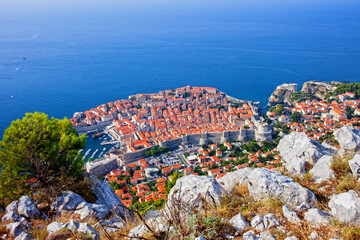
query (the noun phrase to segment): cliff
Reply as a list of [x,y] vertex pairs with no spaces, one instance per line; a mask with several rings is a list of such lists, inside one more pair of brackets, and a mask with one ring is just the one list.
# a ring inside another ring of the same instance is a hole
[[305,94],[309,94],[319,99],[325,99],[325,96],[326,98],[328,92],[331,92],[335,90],[336,88],[336,86],[334,86],[328,83],[312,81],[310,81],[304,83],[301,92],[303,92]]
[[297,91],[297,84],[283,84],[279,86],[278,86],[274,92],[270,95],[268,106],[273,106],[277,104],[280,104],[291,105],[291,101],[290,101],[292,94],[292,93]]

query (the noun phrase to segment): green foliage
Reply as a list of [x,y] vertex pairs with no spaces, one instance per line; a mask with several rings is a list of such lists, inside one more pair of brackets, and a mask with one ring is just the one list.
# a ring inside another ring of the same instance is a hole
[[301,122],[302,117],[301,113],[297,112],[293,112],[290,117],[290,121],[293,122],[297,122],[297,123]]
[[146,157],[155,156],[162,155],[160,154],[166,153],[170,151],[170,148],[166,146],[165,147],[161,148],[163,147],[152,148],[148,151],[145,153]]
[[9,128],[6,129],[0,144],[0,204],[6,204],[22,195],[30,193],[29,179],[36,180],[38,188],[45,188],[57,184],[60,178],[66,176],[83,178],[83,161],[81,157],[78,157],[78,151],[84,148],[86,135],[78,136],[72,126],[71,122],[65,118],[61,120],[53,118],[49,119],[47,115],[43,113],[36,112],[34,113],[27,113],[23,119],[19,119],[12,122]]
[[171,188],[175,185],[177,180],[183,176],[182,174],[181,174],[177,171],[175,171],[172,175],[171,180],[167,180],[165,184],[165,188],[167,196],[170,192]]
[[182,97],[185,98],[186,98],[190,97],[191,93],[189,92],[185,92]]
[[282,104],[280,104],[272,111],[277,115],[281,115],[284,110],[284,108]]
[[206,239],[222,239],[223,235],[225,231],[228,227],[225,221],[222,220],[222,218],[214,215],[208,216],[201,214],[197,213],[199,214],[194,214],[189,217],[187,222],[187,226],[189,230],[190,235],[195,237],[197,236],[201,236],[205,238]]
[[250,153],[254,153],[258,151],[258,149],[259,151],[261,147],[260,146],[257,142],[253,141],[250,141],[249,144],[245,145],[247,144],[240,145],[242,146],[240,147]]
[[360,83],[344,83],[342,84],[338,84],[336,90],[332,93],[335,95],[337,95],[342,94],[347,92],[351,92],[355,93],[356,97],[356,98],[360,98]]
[[[132,205],[142,214],[149,210],[158,210],[162,209],[165,205],[165,200],[161,198],[155,201],[155,202],[152,200],[142,203],[141,203],[138,201],[137,201]],[[130,208],[132,207],[131,205]]]

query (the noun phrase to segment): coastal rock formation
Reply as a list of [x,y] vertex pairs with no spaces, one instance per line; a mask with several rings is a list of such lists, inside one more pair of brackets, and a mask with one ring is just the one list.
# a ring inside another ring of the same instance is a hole
[[318,142],[306,136],[306,134],[301,132],[292,132],[281,139],[277,148],[282,158],[285,162],[285,166],[287,170],[292,175],[301,175],[305,173],[306,163],[313,165],[316,164],[317,160],[324,155],[330,154],[330,151],[328,150]]
[[312,203],[317,201],[316,196],[309,190],[303,187],[298,183],[294,182],[290,177],[284,176],[277,172],[263,168],[255,168],[249,176],[249,183],[248,183],[250,195],[256,200],[258,200],[266,197],[275,198],[292,207],[298,206],[304,202]]
[[353,157],[354,158],[348,161],[348,162],[352,172],[355,178],[358,179],[360,178],[360,155],[358,154],[357,154]]
[[339,142],[340,146],[340,155],[342,155],[354,152],[354,151],[358,150],[358,149],[360,145],[360,135],[359,131],[352,127],[348,126],[344,126],[334,132],[335,139]]
[[254,169],[246,167],[248,168],[243,168],[238,170],[234,172],[229,172],[224,176],[222,178],[218,179],[218,182],[224,187],[226,191],[231,192],[234,188],[234,186],[238,185],[247,184],[248,182],[248,177],[251,172]]
[[[185,204],[187,204],[183,206],[189,209],[186,209],[190,211],[193,209],[202,205],[201,197],[208,203],[212,205],[221,205],[221,200],[227,193],[226,191],[213,177],[189,175],[178,179],[175,185],[171,190],[168,196],[167,208],[174,204],[178,200]],[[166,208],[165,211],[170,210]]]
[[355,191],[351,190],[350,191],[336,195],[335,196],[331,198],[328,205],[331,210],[331,214],[339,220],[340,222],[345,223],[356,224],[360,224],[360,199],[358,195]]
[[271,95],[269,99],[269,103],[268,106],[270,106],[278,104],[282,104],[291,105],[291,101],[290,100],[293,92],[297,91],[297,84],[283,84],[279,86],[278,86],[274,92]]
[[310,81],[304,83],[301,91],[305,94],[310,94],[310,95],[320,99],[325,99],[326,95],[327,92],[331,92],[335,90],[336,88],[336,86],[334,86],[328,83],[312,81]]
[[333,170],[331,169],[331,165],[333,158],[332,156],[327,155],[323,155],[317,162],[313,168],[309,171],[313,176],[314,180],[316,183],[320,183],[327,180],[335,178],[335,176]]

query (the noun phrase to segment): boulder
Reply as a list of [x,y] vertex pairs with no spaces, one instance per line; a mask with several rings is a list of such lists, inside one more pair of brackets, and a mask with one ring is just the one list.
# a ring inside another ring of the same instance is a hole
[[291,237],[287,237],[283,240],[297,240],[299,239],[295,236],[289,236]]
[[255,235],[254,231],[251,230],[243,234],[242,240],[259,240],[259,237]]
[[47,226],[47,231],[49,235],[50,235],[57,232],[58,231],[63,228],[63,224],[59,222],[55,221],[57,222],[53,222]]
[[50,224],[47,226],[47,230],[49,234],[50,235],[57,232],[58,231],[63,228],[65,228],[71,231],[72,232],[77,232],[82,233],[89,237],[93,240],[97,240],[100,238],[100,234],[88,224],[86,223],[77,223],[73,220],[70,220],[70,221],[64,224],[58,222],[54,222]]
[[263,231],[265,232],[261,232],[259,235],[259,238],[263,240],[276,240],[276,238],[267,231]]
[[164,217],[163,213],[161,211],[155,210],[150,210],[146,212],[144,216],[144,219],[147,220],[151,218],[153,218]]
[[319,234],[315,231],[311,233],[308,237],[309,240],[318,240],[320,238]]
[[115,214],[125,220],[127,219],[131,219],[135,216],[134,215],[131,211],[127,210],[123,204],[120,199],[115,193],[114,191],[107,182],[99,180],[94,180],[93,182],[92,189],[93,193],[94,193],[98,200],[97,204],[102,205],[103,205],[112,212],[113,210]]
[[57,211],[57,212],[68,211],[74,211],[80,203],[85,203],[86,201],[79,195],[73,192],[69,191],[67,191],[53,201],[51,205],[51,209]]
[[334,179],[335,177],[333,170],[331,168],[331,164],[333,160],[333,157],[328,155],[324,155],[319,159],[313,168],[309,171],[313,176],[314,180],[316,183],[320,183],[327,180]]
[[343,126],[343,127],[335,131],[334,134],[335,139],[339,142],[340,146],[340,154],[343,155],[355,151],[359,148],[360,144],[360,136],[359,131],[358,131],[353,127],[347,126]]
[[23,232],[14,239],[16,240],[31,240],[35,239],[30,233],[26,232]]
[[360,199],[355,191],[351,190],[350,191],[333,196],[329,202],[328,205],[331,210],[331,214],[341,222],[343,223],[356,224],[360,224]]
[[260,232],[265,230],[265,227],[263,221],[263,217],[260,215],[256,215],[251,221],[250,223],[251,227],[255,229]]
[[309,209],[313,208],[309,203],[305,202],[303,202],[303,203],[296,207],[295,210],[298,212],[303,212],[308,210]]
[[17,207],[17,211],[19,215],[29,219],[33,219],[38,218],[41,216],[40,212],[37,208],[36,204],[27,196],[22,196],[18,201]]
[[264,221],[263,219],[264,223],[265,229],[267,229],[267,230],[275,226],[280,226],[280,224],[272,213],[270,213],[264,216]]
[[198,237],[193,240],[207,240],[201,236]]
[[249,176],[249,181],[248,185],[250,194],[255,200],[259,200],[268,197],[277,199],[292,207],[300,206],[299,205],[304,202],[316,202],[317,200],[314,194],[309,190],[303,187],[298,183],[294,182],[290,177],[284,176],[277,172],[263,168],[255,168]]
[[241,213],[238,214],[229,220],[230,225],[237,231],[242,231],[247,228],[249,227],[249,225],[243,217]]
[[129,233],[129,237],[132,239],[140,238],[144,236],[146,233],[147,231],[148,233],[148,228],[144,225],[140,225],[136,227],[131,229]]
[[295,175],[300,175],[305,173],[306,162],[307,163],[314,165],[320,157],[326,154],[330,154],[330,151],[328,150],[318,142],[308,137],[305,133],[299,132],[292,132],[281,139],[277,147],[283,160],[285,161],[285,167],[290,174]]
[[108,208],[103,205],[97,204],[92,204],[84,202],[78,205],[76,211],[73,213],[78,214],[79,214],[81,219],[84,219],[88,217],[93,216],[99,219],[103,219],[107,217],[109,215],[110,211]]
[[18,219],[22,218],[14,211],[7,211],[3,217],[2,216],[2,221],[11,221],[15,222],[20,220]]
[[287,205],[284,205],[282,209],[284,217],[290,222],[295,224],[299,225],[301,224],[301,220],[297,213],[289,208]]
[[236,185],[247,184],[248,182],[248,175],[251,173],[252,169],[253,168],[243,168],[233,172],[229,172],[224,176],[217,180],[225,189],[226,191],[231,192]]
[[23,218],[22,219],[22,220],[18,222],[12,223],[7,224],[6,227],[9,231],[10,235],[16,237],[20,235],[24,232],[26,232],[31,229],[31,227],[29,223]]
[[312,226],[316,227],[320,227],[322,225],[329,225],[331,222],[331,218],[329,213],[325,212],[322,211],[316,208],[311,208],[305,213],[304,220],[305,220],[312,224]]
[[168,200],[165,208],[165,212],[168,213],[173,205],[178,198],[184,205],[187,209],[184,209],[184,211],[189,212],[193,209],[199,207],[204,203],[200,198],[204,198],[207,203],[211,205],[220,205],[222,199],[227,193],[226,191],[213,177],[189,175],[178,179],[175,185],[171,190],[168,196]]
[[354,158],[348,161],[348,162],[352,172],[355,178],[358,179],[360,178],[360,155],[358,154],[357,154],[353,157]]

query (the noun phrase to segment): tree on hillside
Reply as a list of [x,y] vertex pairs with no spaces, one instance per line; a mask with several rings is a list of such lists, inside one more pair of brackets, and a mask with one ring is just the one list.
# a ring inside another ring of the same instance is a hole
[[7,203],[25,193],[30,192],[30,182],[38,188],[46,189],[50,186],[57,186],[60,184],[67,185],[65,180],[67,176],[82,178],[84,161],[78,155],[79,150],[84,148],[86,135],[78,136],[72,126],[71,122],[65,118],[61,120],[53,118],[49,119],[47,115],[43,113],[36,112],[34,113],[27,113],[23,119],[19,119],[12,122],[9,128],[6,129],[0,144],[0,204]]
[[296,122],[299,123],[301,121],[302,115],[298,112],[293,112],[290,117],[290,121],[292,122]]
[[172,175],[171,180],[167,180],[165,184],[165,188],[167,196],[169,194],[172,187],[175,186],[177,180],[183,176],[182,174],[181,174],[177,171],[175,171]]

